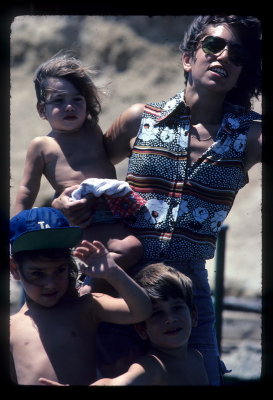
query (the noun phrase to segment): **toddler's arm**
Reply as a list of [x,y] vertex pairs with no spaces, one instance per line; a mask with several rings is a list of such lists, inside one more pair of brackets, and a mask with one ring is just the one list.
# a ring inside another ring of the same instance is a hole
[[26,157],[24,168],[23,176],[21,180],[20,185],[18,189],[15,202],[14,211],[16,214],[21,211],[25,209],[30,209],[33,205],[39,192],[41,179],[44,169],[44,159],[42,153],[42,146],[43,146],[41,138],[38,137],[32,140],[29,146]]

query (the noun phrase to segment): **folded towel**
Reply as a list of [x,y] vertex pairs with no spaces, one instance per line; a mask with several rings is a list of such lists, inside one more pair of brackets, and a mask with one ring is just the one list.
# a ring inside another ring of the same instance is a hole
[[111,196],[115,198],[118,197],[122,197],[131,192],[132,190],[127,182],[114,179],[108,179],[88,178],[81,183],[80,187],[72,192],[71,196],[74,200],[78,200],[84,197],[88,194],[92,194],[96,197],[101,197],[99,196],[106,195]]
[[114,179],[108,179],[88,178],[81,183],[80,187],[72,192],[71,199],[78,200],[84,197],[88,194],[92,194],[96,197],[104,196],[107,203],[114,216],[115,215],[125,218],[136,215],[137,212],[145,205],[146,201],[137,193],[133,191],[127,182]]

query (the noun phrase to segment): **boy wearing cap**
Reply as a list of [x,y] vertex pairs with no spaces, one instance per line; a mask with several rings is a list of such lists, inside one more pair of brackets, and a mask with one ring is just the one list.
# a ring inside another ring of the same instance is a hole
[[[70,227],[68,221],[59,210],[48,207],[42,207],[22,211],[11,219],[10,226],[11,260],[11,272],[14,278],[22,283],[26,298],[26,302],[16,315],[11,316],[10,339],[12,361],[11,376],[13,381],[22,385],[39,385],[38,379],[42,376],[61,383],[70,383],[74,385],[86,385],[96,380],[95,336],[100,321],[121,324],[132,324],[147,318],[151,312],[151,304],[147,295],[115,262],[102,243],[95,241],[93,243],[83,240],[72,254],[71,249],[81,241],[82,233],[80,227]],[[100,293],[94,293],[79,297],[76,287],[77,267],[71,254],[86,264],[80,268],[86,275],[105,279],[118,293],[120,297],[116,298]]]

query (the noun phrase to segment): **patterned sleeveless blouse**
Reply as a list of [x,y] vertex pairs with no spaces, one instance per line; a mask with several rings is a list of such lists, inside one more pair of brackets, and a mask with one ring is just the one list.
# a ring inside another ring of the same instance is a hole
[[168,101],[146,104],[142,118],[141,125],[129,161],[127,180],[134,191],[146,200],[146,204],[140,210],[135,217],[131,217],[127,222],[131,230],[141,241],[144,247],[144,260],[154,260],[193,261],[213,258],[215,251],[217,235],[232,206],[237,193],[248,181],[248,176],[244,167],[246,152],[247,134],[252,121],[261,119],[261,115],[255,112],[246,110],[242,107],[225,103],[222,121],[214,142],[196,162],[191,165],[188,160],[188,155],[190,118],[189,109],[184,102],[184,93],[180,92]]

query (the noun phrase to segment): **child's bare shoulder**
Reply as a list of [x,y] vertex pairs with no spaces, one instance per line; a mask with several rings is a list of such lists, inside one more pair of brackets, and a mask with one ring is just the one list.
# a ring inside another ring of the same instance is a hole
[[44,149],[55,142],[54,136],[53,136],[50,134],[49,134],[45,136],[37,136],[31,140],[29,147],[31,149]]
[[197,351],[199,350],[193,348],[189,348],[188,352],[191,357],[193,361],[200,363],[201,363],[205,362],[203,360],[203,356],[200,351]]
[[208,385],[208,379],[204,363],[203,355],[196,349],[189,349],[189,355],[191,356],[189,365],[191,365],[192,369],[194,372],[195,380],[196,378],[195,384],[198,385]]
[[154,385],[163,385],[167,384],[167,372],[165,367],[163,363],[159,357],[151,352],[150,352],[140,358],[137,362],[137,364],[141,365],[144,369],[150,376],[150,380],[152,380]]
[[21,309],[16,313],[10,316],[10,334],[12,339],[12,335],[16,333],[19,330],[24,329],[27,323],[28,317],[27,318],[27,313]]

